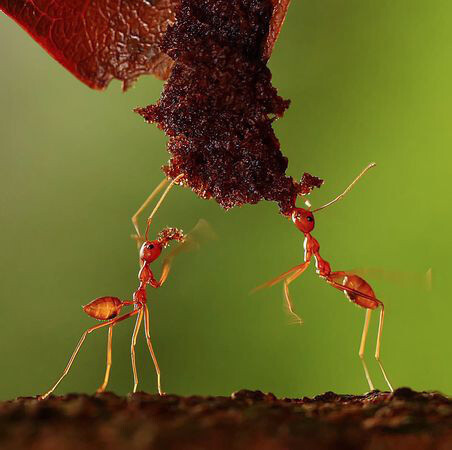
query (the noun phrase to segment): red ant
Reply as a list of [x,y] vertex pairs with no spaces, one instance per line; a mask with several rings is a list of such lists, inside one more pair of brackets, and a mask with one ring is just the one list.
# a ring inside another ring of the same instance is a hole
[[[133,316],[137,316],[131,344],[131,356],[134,381],[133,393],[137,391],[138,379],[135,360],[135,347],[138,333],[144,317],[145,336],[157,375],[158,392],[162,395],[159,365],[154,352],[150,336],[150,329],[149,310],[147,304],[147,294],[146,289],[148,285],[154,288],[159,288],[166,280],[168,276],[172,259],[180,248],[170,254],[164,261],[159,281],[155,277],[149,265],[157,260],[163,249],[167,247],[170,241],[184,242],[186,238],[182,231],[175,228],[166,228],[158,234],[157,239],[150,241],[147,236],[153,217],[172,187],[184,175],[180,175],[173,180],[161,197],[147,221],[147,226],[144,239],[140,232],[137,221],[138,216],[163,187],[166,181],[161,183],[148,198],[144,204],[133,218],[133,222],[137,233],[135,237],[139,245],[141,244],[140,253],[139,287],[133,294],[132,301],[122,301],[116,297],[99,297],[83,307],[84,312],[94,318],[104,322],[98,325],[91,327],[84,332],[61,376],[52,388],[39,399],[45,399],[53,392],[67,374],[88,334],[94,331],[108,326],[107,357],[107,364],[103,384],[98,388],[97,393],[104,392],[108,384],[112,360],[112,332],[115,325]],[[133,306],[134,310],[119,317],[121,309],[126,306]]]
[[375,356],[390,390],[393,390],[380,360],[381,339],[384,319],[384,305],[382,301],[377,299],[371,286],[362,278],[350,271],[340,271],[332,272],[329,263],[320,256],[319,252],[320,246],[317,240],[311,235],[315,222],[313,213],[317,212],[330,206],[343,198],[366,172],[375,166],[375,163],[370,163],[347,188],[344,192],[328,203],[312,211],[310,203],[306,202],[308,209],[293,207],[290,216],[296,227],[305,235],[304,248],[304,263],[296,266],[274,279],[254,289],[254,291],[273,286],[277,283],[284,280],[283,290],[289,311],[296,319],[298,323],[302,323],[301,319],[294,311],[291,296],[289,292],[289,285],[300,276],[301,276],[308,267],[313,256],[316,262],[317,274],[331,286],[343,292],[350,301],[367,310],[359,351],[359,356],[362,362],[366,378],[370,389],[374,391],[374,386],[370,377],[364,358],[365,345],[372,311],[380,307],[380,317]]

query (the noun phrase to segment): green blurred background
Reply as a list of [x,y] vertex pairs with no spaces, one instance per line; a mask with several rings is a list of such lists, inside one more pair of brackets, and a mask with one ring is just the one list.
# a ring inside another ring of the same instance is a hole
[[[344,201],[318,215],[315,233],[321,244],[322,255],[338,270],[360,267],[375,267],[421,273],[432,267],[434,284],[431,293],[415,285],[389,283],[383,280],[370,280],[387,309],[381,356],[394,385],[452,392],[450,333],[451,178],[452,58],[452,4],[448,1],[294,0],[270,63],[280,95],[293,100],[287,115],[275,125],[289,164],[288,173],[298,178],[305,170],[327,180],[323,188],[310,197],[317,207],[339,193],[369,161],[379,163]],[[167,159],[164,134],[132,112],[132,108],[156,102],[163,83],[147,76],[125,95],[115,82],[105,94],[89,90],[53,60],[12,21],[0,15],[0,250],[1,298],[0,353],[1,359],[0,398],[40,394],[58,377],[83,330],[94,323],[79,307],[99,296],[112,295],[127,299],[137,284],[137,253],[129,236],[132,231],[130,217],[162,176],[160,167]],[[344,296],[318,279],[313,268],[292,285],[295,307],[305,320],[303,327],[292,325],[284,309],[281,286],[249,296],[250,289],[301,261],[303,236],[277,212],[276,204],[264,203],[224,212],[212,201],[200,200],[188,190],[175,189],[159,213],[153,230],[169,225],[190,229],[201,217],[208,221],[219,236],[195,253],[179,256],[166,286],[150,294],[153,339],[163,373],[163,389],[172,394],[227,394],[242,388],[269,390],[280,396],[312,395],[328,390],[359,394],[368,390],[357,353],[365,312],[351,305]],[[56,393],[94,391],[102,381],[105,365],[106,331],[89,336],[73,369]],[[110,390],[124,394],[133,388],[129,352],[133,321],[115,327]],[[153,366],[141,336],[137,352],[141,389],[156,392]],[[386,388],[373,357],[377,323],[375,315],[367,350],[369,366],[377,387]]]

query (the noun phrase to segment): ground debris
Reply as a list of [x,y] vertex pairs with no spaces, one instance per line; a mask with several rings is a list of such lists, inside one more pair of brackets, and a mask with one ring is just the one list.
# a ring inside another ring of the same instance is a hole
[[373,391],[363,396],[341,395],[330,392],[312,398],[290,399],[278,399],[273,394],[244,390],[236,392],[230,397],[182,397],[174,395],[159,396],[140,393],[122,397],[109,393],[94,396],[71,394],[42,401],[32,398],[20,398],[0,404],[0,446],[1,450],[20,449],[46,450],[61,449],[164,449],[172,450],[199,449],[231,450],[236,449],[283,450],[299,448],[304,449],[447,450],[452,449],[452,400],[436,392],[415,392],[407,388],[401,388],[392,393]]

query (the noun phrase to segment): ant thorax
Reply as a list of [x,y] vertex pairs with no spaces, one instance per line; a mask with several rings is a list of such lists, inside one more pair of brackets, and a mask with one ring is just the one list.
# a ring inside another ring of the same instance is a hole
[[331,267],[329,263],[325,260],[317,253],[318,254],[314,254],[314,256],[316,267],[316,271],[319,276],[323,278],[327,278],[331,273]]

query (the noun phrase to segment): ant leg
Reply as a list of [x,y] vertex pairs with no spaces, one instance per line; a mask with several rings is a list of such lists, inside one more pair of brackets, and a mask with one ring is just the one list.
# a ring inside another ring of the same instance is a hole
[[170,272],[173,259],[179,254],[183,252],[188,252],[192,250],[199,249],[202,241],[206,241],[208,239],[214,239],[217,237],[208,223],[204,220],[200,219],[195,226],[185,237],[184,241],[177,246],[173,248],[163,262],[160,278],[155,287],[161,287],[166,281]]
[[138,378],[136,366],[135,353],[135,348],[137,337],[141,324],[143,317],[143,309],[141,309],[136,321],[135,326],[132,337],[131,350],[131,357],[133,373],[134,380],[134,384],[133,393],[135,393],[137,389],[138,383]]
[[393,388],[389,380],[382,364],[380,360],[380,354],[381,340],[384,318],[384,306],[385,305],[381,304],[380,318],[377,339],[376,350],[375,357],[379,365],[385,380],[391,392],[393,392]]
[[373,391],[375,389],[370,376],[364,357],[365,347],[371,316],[372,310],[370,309],[366,309],[366,313],[364,326],[359,350],[359,356],[361,360],[366,378],[369,386],[370,391]]
[[251,291],[250,293],[254,293],[262,289],[271,287],[281,281],[285,279],[291,274],[296,271],[302,268],[307,264],[311,261],[309,261],[295,266],[277,277],[263,284],[258,286]]
[[131,218],[133,224],[137,234],[131,236],[137,241],[137,245],[139,248],[142,242],[143,238],[140,231],[138,223],[138,218],[148,206],[157,194],[161,191],[168,181],[165,177],[159,184],[152,192],[141,206],[137,211]]
[[75,349],[68,363],[61,376],[51,389],[43,395],[39,397],[40,401],[46,399],[56,388],[67,374],[69,371],[81,347],[85,340],[87,335],[96,330],[102,328],[106,326],[114,325],[138,313],[139,311],[138,309],[119,317],[98,325],[92,327],[88,329],[84,332]]
[[375,357],[379,365],[386,382],[391,392],[393,392],[393,389],[382,364],[380,358],[381,338],[383,326],[384,318],[384,303],[372,296],[368,295],[356,290],[343,285],[332,280],[327,278],[326,281],[333,287],[339,290],[348,292],[375,302],[376,307],[381,306],[380,319],[377,340],[376,350]]
[[295,319],[295,323],[303,324],[303,321],[299,315],[294,311],[293,307],[292,298],[289,291],[289,285],[300,276],[301,276],[306,269],[309,265],[310,261],[307,261],[298,269],[291,275],[285,279],[283,288],[284,292],[285,298],[289,312],[293,315]]
[[108,384],[110,373],[112,361],[112,339],[113,325],[110,325],[108,332],[107,351],[107,363],[105,375],[103,384],[97,389],[96,393],[100,393],[104,392]]
[[170,272],[172,260],[172,258],[166,258],[163,263],[162,268],[161,277],[160,275],[159,283],[158,281],[159,286],[162,286],[166,281]]
[[153,348],[150,336],[150,328],[149,311],[147,305],[145,305],[144,308],[145,330],[145,334],[148,347],[154,364],[156,373],[157,375],[157,379],[158,391],[160,395],[164,395],[161,388],[161,375],[159,366]]

